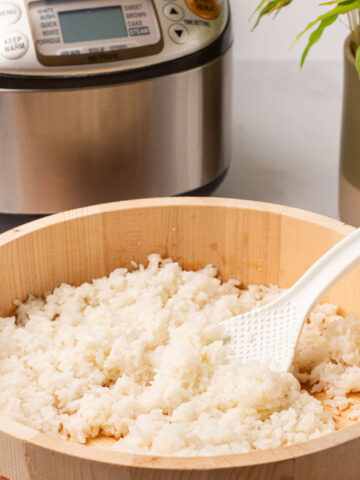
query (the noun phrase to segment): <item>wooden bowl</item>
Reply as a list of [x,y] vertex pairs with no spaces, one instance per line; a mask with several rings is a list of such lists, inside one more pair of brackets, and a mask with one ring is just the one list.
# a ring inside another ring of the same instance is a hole
[[[85,281],[108,274],[119,265],[131,268],[130,261],[146,262],[148,254],[155,252],[178,260],[185,269],[197,269],[209,263],[216,265],[223,280],[231,277],[240,279],[246,283],[272,283],[288,288],[322,253],[354,229],[339,222],[314,214],[281,206],[236,200],[209,198],[165,198],[115,203],[66,212],[36,221],[10,231],[0,236],[0,316],[8,315],[13,309],[12,299],[25,299],[29,293],[41,295],[63,282],[78,285]],[[360,476],[360,422],[350,426],[345,414],[337,419],[339,429],[335,433],[294,446],[247,454],[211,457],[185,458],[132,455],[111,451],[109,442],[99,439],[86,446],[45,435],[6,418],[0,418],[0,476],[14,480],[260,480],[344,480],[358,480]],[[329,301],[342,306],[344,313],[355,312],[360,315],[360,267],[344,278],[325,298]]]

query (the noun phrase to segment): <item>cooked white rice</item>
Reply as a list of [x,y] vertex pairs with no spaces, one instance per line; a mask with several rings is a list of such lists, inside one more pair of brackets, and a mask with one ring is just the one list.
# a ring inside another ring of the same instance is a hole
[[282,291],[277,287],[250,286],[248,290],[240,290],[236,281],[221,284],[214,267],[210,266],[196,272],[182,270],[176,262],[151,254],[148,267],[129,272],[125,269],[117,269],[111,275],[77,287],[62,285],[44,298],[29,297],[25,303],[19,304],[14,317],[0,319],[0,413],[38,430],[82,442],[101,434],[115,437],[119,441],[114,445],[118,450],[165,455],[211,455],[246,452],[292,444],[334,431],[334,423],[318,401],[300,388],[299,380],[313,385],[313,391],[325,390],[340,408],[346,408],[345,393],[360,390],[360,322],[354,315],[346,319],[336,314],[336,307],[329,305],[318,306],[305,326],[295,359],[294,374],[271,372],[267,366],[255,362],[247,365],[227,361],[228,353],[223,329],[219,324],[222,320],[269,301]]

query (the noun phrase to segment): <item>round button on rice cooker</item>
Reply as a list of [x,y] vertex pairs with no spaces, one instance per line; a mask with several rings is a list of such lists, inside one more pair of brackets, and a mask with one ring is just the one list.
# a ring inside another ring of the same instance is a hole
[[27,52],[29,44],[27,37],[23,33],[19,32],[14,32],[12,31],[0,36],[0,54],[4,57],[8,59],[17,59],[22,57]]
[[172,41],[173,41],[178,44],[184,44],[187,40],[189,35],[188,31],[185,26],[184,26],[180,24],[174,24],[170,26],[169,31],[169,35]]
[[13,3],[9,2],[1,2],[0,0],[0,27],[8,26],[13,24],[15,23],[20,19],[21,15],[21,11],[19,7]]
[[217,0],[186,0],[186,3],[190,10],[202,18],[210,20],[217,18],[219,14],[219,9],[218,5]]
[[171,3],[168,4],[164,6],[164,15],[169,19],[174,21],[178,21],[182,20],[184,16],[184,12],[182,8],[178,5]]

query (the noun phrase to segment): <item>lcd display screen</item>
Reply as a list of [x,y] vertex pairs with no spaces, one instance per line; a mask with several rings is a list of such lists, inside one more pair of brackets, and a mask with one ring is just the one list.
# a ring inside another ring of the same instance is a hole
[[63,37],[64,43],[69,43],[84,42],[104,39],[119,38],[127,37],[128,35],[122,8],[120,5],[113,7],[106,7],[78,10],[66,11],[58,12],[59,19]]

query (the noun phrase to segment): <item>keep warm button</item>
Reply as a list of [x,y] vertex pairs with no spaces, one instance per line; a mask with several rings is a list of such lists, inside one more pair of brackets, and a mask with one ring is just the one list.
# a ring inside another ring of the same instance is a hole
[[200,17],[211,20],[216,18],[219,14],[219,8],[216,0],[186,0],[186,3],[190,10]]
[[27,38],[24,34],[16,32],[8,32],[7,34],[0,37],[0,54],[4,57],[10,59],[16,59],[20,58],[27,52],[28,48],[28,42]]

